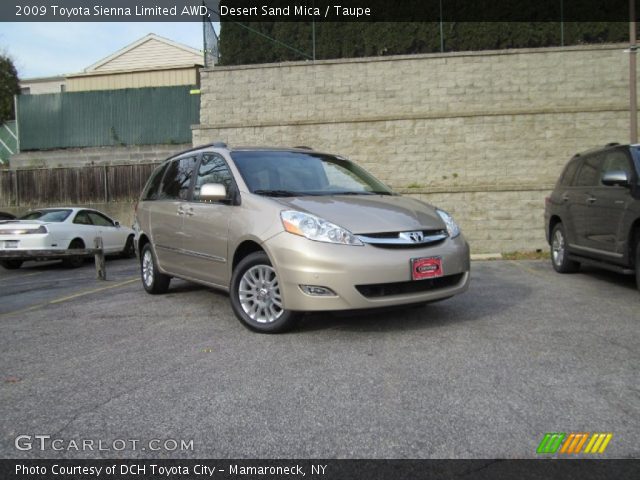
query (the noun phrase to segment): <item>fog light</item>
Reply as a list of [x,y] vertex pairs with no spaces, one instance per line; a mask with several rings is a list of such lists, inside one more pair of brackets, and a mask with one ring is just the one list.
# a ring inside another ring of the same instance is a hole
[[302,291],[307,294],[313,296],[338,296],[332,290],[326,287],[321,286],[307,285],[299,285]]

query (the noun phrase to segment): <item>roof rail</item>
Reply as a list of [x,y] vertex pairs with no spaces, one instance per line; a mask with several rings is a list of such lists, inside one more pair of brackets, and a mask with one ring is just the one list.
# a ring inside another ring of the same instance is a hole
[[617,142],[611,142],[609,143],[608,143],[604,146],[608,147],[617,146],[621,144]]
[[301,146],[294,146],[293,148],[299,149],[312,150],[313,150],[312,148],[308,146],[303,146],[303,145]]
[[178,152],[167,158],[170,159],[175,157],[186,153],[199,150],[205,148],[209,147],[220,148],[227,148],[227,144],[223,142],[217,141],[219,142],[214,142],[206,144],[195,146],[191,148]]

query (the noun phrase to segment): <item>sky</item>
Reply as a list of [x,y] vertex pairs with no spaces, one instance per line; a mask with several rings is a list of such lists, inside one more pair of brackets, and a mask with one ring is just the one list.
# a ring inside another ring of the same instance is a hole
[[0,27],[0,52],[9,56],[13,61],[20,78],[46,77],[78,72],[115,52],[149,33],[153,33],[202,51],[202,24],[198,22],[184,22],[174,23],[162,22],[84,23],[71,22],[67,23],[13,23],[1,22]]

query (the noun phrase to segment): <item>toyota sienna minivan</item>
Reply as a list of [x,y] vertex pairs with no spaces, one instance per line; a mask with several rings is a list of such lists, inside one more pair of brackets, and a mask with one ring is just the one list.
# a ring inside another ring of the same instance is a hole
[[220,142],[191,149],[168,158],[151,174],[136,208],[136,251],[140,260],[142,285],[147,292],[157,294],[167,292],[172,276],[228,291],[233,312],[244,325],[258,332],[280,332],[292,327],[301,312],[364,309],[426,303],[451,297],[467,290],[470,278],[469,247],[452,217],[444,211],[418,200],[398,195],[359,166],[343,157],[314,151],[306,147],[286,148],[230,148]]

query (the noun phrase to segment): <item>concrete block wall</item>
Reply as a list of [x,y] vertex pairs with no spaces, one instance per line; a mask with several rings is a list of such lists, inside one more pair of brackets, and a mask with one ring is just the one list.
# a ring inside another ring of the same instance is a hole
[[358,162],[399,192],[413,195],[452,211],[477,254],[546,248],[543,225],[544,201],[565,163],[576,152],[615,141],[628,142],[628,58],[623,45],[573,47],[422,55],[214,68],[201,72],[201,124],[193,127],[194,145],[222,139],[231,145],[308,145],[318,149],[342,154]]
[[37,168],[76,167],[96,165],[135,164],[158,162],[180,151],[191,147],[190,144],[161,144],[155,145],[119,146],[75,148],[40,151],[26,151],[12,156],[10,160],[10,168],[14,169],[23,168]]

